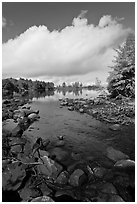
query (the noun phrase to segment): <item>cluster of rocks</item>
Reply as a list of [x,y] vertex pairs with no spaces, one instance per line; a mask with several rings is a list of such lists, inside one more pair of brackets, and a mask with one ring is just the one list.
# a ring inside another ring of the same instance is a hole
[[18,107],[20,107],[24,105],[25,104],[30,102],[29,100],[24,98],[14,97],[15,98],[7,99],[3,99],[2,102],[2,121],[4,121],[4,120],[13,118],[14,112],[14,111],[18,109]]
[[41,202],[46,201],[44,202],[62,201],[67,198],[67,201],[80,201],[103,202],[115,202],[134,201],[134,191],[135,187],[134,180],[135,162],[129,159],[127,155],[123,154],[123,153],[112,148],[108,148],[106,152],[106,163],[108,164],[103,164],[92,157],[88,158],[85,160],[76,160],[70,165],[65,167],[62,162],[68,158],[69,154],[66,150],[62,150],[62,148],[58,147],[53,148],[52,151],[47,151],[47,144],[42,149],[37,140],[33,147],[29,142],[26,148],[23,153],[20,150],[17,154],[17,150],[15,151],[14,158],[4,159],[3,162],[3,191],[17,191],[22,201]]
[[135,122],[135,103],[129,99],[128,99],[124,97],[120,97],[120,96],[115,99],[110,99],[110,97],[105,95],[99,95],[98,97],[94,98],[89,98],[83,99],[85,98],[75,99],[71,99],[67,98],[63,99],[59,99],[60,101],[60,107],[67,106],[69,111],[73,111],[75,110],[81,113],[86,113],[93,116],[94,117],[99,120],[102,121],[109,123],[115,123],[125,125],[134,124]]

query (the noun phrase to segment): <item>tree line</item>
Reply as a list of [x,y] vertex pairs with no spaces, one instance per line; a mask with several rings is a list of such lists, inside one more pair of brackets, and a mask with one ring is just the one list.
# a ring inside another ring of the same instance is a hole
[[18,93],[22,93],[20,94],[34,91],[44,92],[42,91],[54,90],[54,83],[52,82],[47,82],[41,81],[35,80],[37,81],[32,81],[31,79],[27,79],[21,78],[17,80],[18,79],[11,78],[7,78],[2,80],[2,91],[3,95],[11,95],[15,92]]

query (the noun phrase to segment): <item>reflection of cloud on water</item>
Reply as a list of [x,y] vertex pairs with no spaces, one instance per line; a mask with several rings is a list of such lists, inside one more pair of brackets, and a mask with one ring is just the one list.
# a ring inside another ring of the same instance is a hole
[[97,97],[95,96],[99,95],[100,91],[91,90],[83,89],[81,93],[77,94],[76,94],[73,92],[65,92],[65,96],[63,93],[64,92],[59,92],[55,91],[54,94],[54,95],[42,97],[34,97],[32,101],[47,102],[53,101],[57,101],[61,98],[75,98],[73,99],[80,98],[86,98]]

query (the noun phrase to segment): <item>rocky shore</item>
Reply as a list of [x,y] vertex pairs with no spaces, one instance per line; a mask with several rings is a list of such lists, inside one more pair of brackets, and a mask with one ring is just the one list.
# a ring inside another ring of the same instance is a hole
[[[120,151],[108,146],[104,155],[103,160],[97,160],[92,155],[84,159],[81,159],[81,155],[71,152],[65,148],[65,142],[62,135],[57,136],[57,140],[54,146],[49,144],[52,142],[48,139],[42,139],[40,134],[34,143],[32,139],[26,131],[34,121],[39,120],[40,115],[39,110],[31,110],[31,103],[26,99],[13,99],[15,98],[3,100],[2,108],[2,118],[3,122],[2,127],[2,157],[2,171],[3,201],[38,202],[57,202],[66,201],[71,202],[75,201],[86,202],[131,202],[135,200],[135,162],[129,158],[129,156]],[[67,106],[69,111],[77,110],[82,114],[85,113],[90,114],[94,117],[102,121],[112,123],[112,128],[114,131],[118,129],[123,125],[128,125],[134,122],[134,103],[128,100],[122,98],[118,98],[115,100],[111,100],[104,95],[94,99],[60,99],[60,107]],[[68,158],[72,161],[69,165],[65,162]]]
[[94,117],[98,120],[108,123],[124,125],[134,124],[135,122],[135,101],[134,101],[129,98],[124,97],[121,95],[120,95],[115,99],[110,99],[110,97],[105,94],[101,93],[98,97],[94,98],[84,99],[83,98],[79,99],[70,99],[68,98],[64,99],[60,99],[60,108],[64,107],[62,106],[67,106],[69,111],[77,111],[81,113],[86,113],[93,116]]

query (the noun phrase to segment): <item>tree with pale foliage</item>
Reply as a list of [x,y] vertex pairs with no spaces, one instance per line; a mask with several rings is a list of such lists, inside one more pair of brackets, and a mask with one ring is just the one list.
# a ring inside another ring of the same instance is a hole
[[127,38],[125,42],[117,49],[116,50],[117,56],[115,57],[114,64],[111,68],[113,69],[110,73],[110,74],[107,80],[108,80],[108,90],[110,93],[112,97],[116,97],[121,94],[122,95],[128,97],[134,98],[135,96],[135,38],[134,34],[130,34]]

